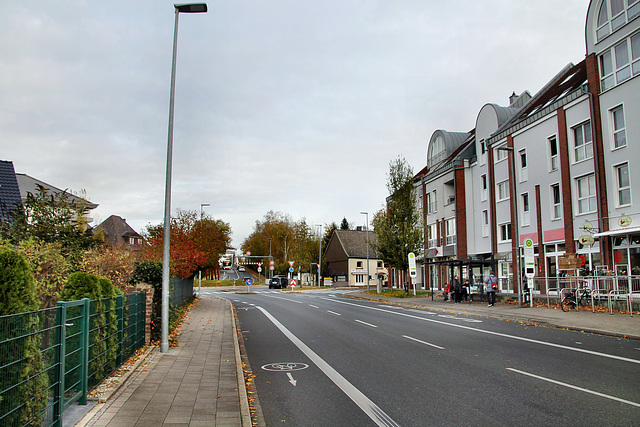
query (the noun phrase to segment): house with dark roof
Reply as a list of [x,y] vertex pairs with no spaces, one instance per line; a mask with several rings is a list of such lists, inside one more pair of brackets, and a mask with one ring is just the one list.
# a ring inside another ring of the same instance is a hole
[[7,221],[11,218],[10,214],[14,207],[21,203],[20,191],[17,180],[13,164],[11,161],[0,160],[0,221]]
[[70,202],[80,203],[87,208],[85,215],[85,220],[87,224],[92,222],[94,220],[90,215],[90,211],[97,208],[99,205],[91,202],[67,190],[63,190],[50,184],[49,184],[23,173],[16,173],[16,177],[20,191],[21,198],[23,202],[26,201],[28,193],[37,194],[40,188],[44,188],[48,195],[55,196],[59,194],[66,193]]
[[[387,270],[384,266],[382,260],[378,259],[378,255],[374,247],[376,240],[375,232],[371,231],[349,230],[335,230],[324,253],[325,267],[326,276],[331,277],[335,286],[365,286],[369,285],[375,287],[379,281],[384,285],[387,279]],[[369,274],[369,282],[367,278],[367,270]],[[367,258],[369,262],[367,268]]]
[[126,221],[125,219],[116,215],[112,215],[95,228],[94,234],[95,233],[103,232],[105,239],[105,244],[113,248],[127,248],[138,252],[141,248],[143,243],[143,237],[135,231]]

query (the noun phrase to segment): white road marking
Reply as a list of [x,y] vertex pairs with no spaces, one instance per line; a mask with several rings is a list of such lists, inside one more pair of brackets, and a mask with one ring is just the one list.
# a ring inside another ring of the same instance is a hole
[[376,425],[383,427],[400,427],[397,423],[365,395],[354,386],[291,332],[266,310],[262,307],[258,307],[273,324],[295,345],[329,378],[357,405],[373,420]]
[[280,297],[269,295],[264,295],[270,298],[278,299],[287,301],[302,304],[304,304],[304,302],[291,299],[287,298]]
[[438,349],[445,350],[445,348],[437,345],[420,340],[416,338],[411,337],[406,335],[402,335],[402,337],[406,338],[413,341],[418,342],[425,345],[433,347]]
[[437,315],[437,313],[433,312],[426,311],[424,310],[411,309],[407,310],[407,311],[415,313],[431,315]]
[[318,309],[320,307],[310,304],[309,305],[310,307]]
[[342,316],[340,315],[342,314],[328,310],[327,311],[327,312],[338,316]]
[[356,322],[375,328],[376,328],[379,326],[371,324],[357,319],[355,319],[355,323]]
[[464,325],[454,324],[434,319],[430,319],[416,316],[406,313],[385,310],[377,307],[372,307],[364,305],[355,304],[350,302],[335,300],[330,300],[333,302],[372,310],[379,311],[412,318],[419,320],[425,321],[481,333],[537,344],[582,353],[593,355],[636,364],[640,364],[640,360],[609,354],[579,348],[571,347],[565,345],[542,341],[529,338],[511,335],[503,333],[480,329]]
[[512,368],[506,368],[507,370],[534,378],[549,382],[558,385],[573,389],[587,393],[602,397],[623,403],[633,406],[640,407],[640,403],[630,401],[613,396],[601,393],[591,390],[555,380],[530,373],[522,371]]

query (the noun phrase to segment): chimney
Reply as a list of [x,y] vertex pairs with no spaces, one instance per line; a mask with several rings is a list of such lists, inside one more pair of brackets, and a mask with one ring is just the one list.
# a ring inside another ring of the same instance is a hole
[[516,95],[515,90],[509,98],[510,104],[510,106],[513,106],[516,101],[520,98],[518,97],[520,96]]

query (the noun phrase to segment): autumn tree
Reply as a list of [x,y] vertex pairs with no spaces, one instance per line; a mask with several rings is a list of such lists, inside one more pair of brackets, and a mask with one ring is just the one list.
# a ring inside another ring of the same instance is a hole
[[257,220],[253,232],[244,241],[241,246],[241,250],[246,253],[248,251],[255,255],[272,255],[274,260],[275,274],[285,274],[289,267],[288,261],[295,261],[297,266],[304,271],[308,271],[311,263],[317,262],[319,242],[319,238],[304,218],[296,222],[288,215],[281,212],[268,211],[262,220]]
[[375,249],[382,259],[393,268],[404,271],[408,269],[408,253],[419,251],[423,242],[422,231],[420,224],[420,213],[416,202],[413,184],[413,170],[405,159],[400,157],[390,162],[387,184],[389,193],[386,210],[382,209],[375,214],[372,221],[376,235]]
[[[217,266],[220,257],[229,246],[231,229],[229,225],[223,221],[203,218],[195,211],[178,210],[177,216],[171,218],[170,225],[170,262],[171,274],[184,278],[191,277],[199,269]],[[147,226],[144,234],[148,244],[143,250],[143,254],[146,259],[158,262],[162,261],[164,230],[163,224]]]

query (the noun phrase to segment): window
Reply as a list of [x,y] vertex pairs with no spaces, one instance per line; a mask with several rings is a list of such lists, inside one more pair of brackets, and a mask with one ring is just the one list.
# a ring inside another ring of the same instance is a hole
[[550,164],[549,162],[550,171],[558,171],[558,149],[556,137],[553,136],[549,138],[548,137],[549,154]]
[[453,218],[445,220],[446,241],[446,245],[452,245],[456,243],[456,235],[455,218]]
[[553,219],[560,219],[562,210],[561,209],[561,197],[560,188],[559,184],[554,184],[550,187],[551,193],[552,218]]
[[436,224],[432,224],[428,226],[428,234],[429,232],[428,239],[428,244],[429,248],[433,248],[437,246],[437,231]]
[[529,193],[522,193],[521,195],[522,213],[522,226],[526,226],[530,225],[530,212],[529,197]]
[[356,274],[355,277],[355,283],[364,283],[365,275],[363,274]]
[[434,165],[439,162],[443,160],[446,156],[446,149],[443,137],[440,135],[438,135],[432,144],[430,151],[430,157],[431,165]]
[[618,148],[626,146],[626,141],[625,122],[624,115],[623,106],[621,106],[616,108],[611,111],[611,116],[613,127],[613,149]]
[[[601,79],[601,89],[604,91],[627,80],[633,75],[640,75],[640,32],[619,43],[613,48],[608,50],[601,54],[599,59]],[[640,9],[640,0],[638,4]]]
[[574,146],[574,161],[577,162],[585,160],[593,157],[593,147],[591,129],[590,120],[573,128]]
[[431,205],[431,193],[426,193],[425,203],[426,209],[426,213],[429,214],[433,213]]
[[498,148],[497,147],[494,151],[495,161],[496,163],[507,158],[508,154],[507,153],[508,150],[501,150]]
[[488,237],[489,235],[489,215],[488,210],[483,210],[482,213],[482,233],[483,237]]
[[510,181],[506,180],[497,184],[497,192],[498,200],[496,201],[501,201],[509,199],[509,182]]
[[436,213],[437,211],[437,190],[433,190],[432,193],[431,202],[431,206],[432,208],[431,213]]
[[505,224],[501,224],[499,227],[499,241],[502,242],[510,241],[511,239],[511,226],[510,222]]
[[599,41],[620,28],[640,14],[640,2],[637,0],[604,0],[598,14],[596,26],[596,36]]
[[596,199],[595,176],[594,174],[576,179],[577,186],[578,206],[578,213],[582,214],[590,212],[594,212],[597,210]]
[[618,206],[629,205],[631,204],[631,193],[629,175],[628,162],[623,164],[615,167],[615,177],[617,186],[618,200]]
[[357,261],[356,264],[356,268],[360,269],[363,268],[363,262],[361,261]]
[[520,182],[523,182],[528,180],[527,164],[527,160],[526,149],[524,149],[519,151],[520,165]]
[[377,264],[377,268],[381,268],[379,269],[383,268],[383,263],[382,261],[378,261]]
[[481,175],[481,199],[482,201],[486,201],[487,199],[487,176],[488,175],[485,174]]

